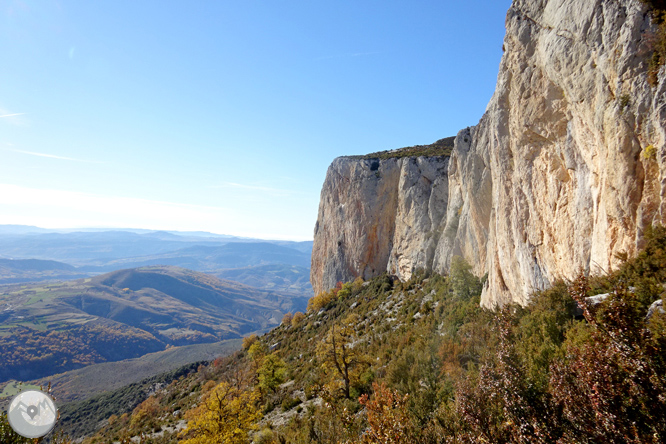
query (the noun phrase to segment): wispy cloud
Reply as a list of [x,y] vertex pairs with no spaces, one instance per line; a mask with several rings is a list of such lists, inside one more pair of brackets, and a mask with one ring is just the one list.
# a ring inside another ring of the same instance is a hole
[[0,119],[2,119],[3,124],[7,124],[19,126],[24,126],[28,125],[28,121],[26,117],[27,113],[23,112],[16,112],[0,107]]
[[49,158],[61,160],[80,162],[89,163],[104,163],[100,161],[89,160],[69,157],[56,155],[44,153],[35,152],[22,150],[10,148],[5,148],[5,150],[33,156]]
[[367,52],[347,53],[334,55],[324,56],[314,58],[314,60],[324,60],[342,58],[350,58],[366,56],[386,53],[386,51],[374,51],[372,52]]

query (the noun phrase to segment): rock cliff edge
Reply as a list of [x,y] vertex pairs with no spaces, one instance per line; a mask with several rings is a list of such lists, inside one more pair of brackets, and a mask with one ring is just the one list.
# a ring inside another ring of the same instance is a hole
[[634,254],[641,245],[645,227],[666,220],[666,70],[662,66],[655,85],[648,82],[649,34],[654,29],[645,5],[637,0],[515,0],[507,13],[504,49],[496,89],[480,123],[459,133],[450,157],[441,156],[376,159],[345,157],[336,159],[329,168],[322,192],[313,248],[311,280],[316,293],[360,276],[366,279],[386,271],[406,280],[418,267],[445,273],[453,255],[462,255],[479,275],[488,275],[481,303],[490,306],[511,301],[525,303],[531,292],[548,287],[555,278],[571,278],[581,269],[599,273],[614,266],[620,253]]

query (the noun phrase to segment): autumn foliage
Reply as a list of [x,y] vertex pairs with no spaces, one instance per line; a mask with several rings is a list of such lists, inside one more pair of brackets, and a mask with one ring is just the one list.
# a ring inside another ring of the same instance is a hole
[[189,419],[188,426],[182,435],[185,439],[180,444],[240,444],[248,442],[249,431],[253,429],[255,421],[261,416],[258,406],[259,394],[255,391],[242,391],[226,383],[222,382],[205,395],[200,405],[189,412],[185,418]]
[[408,395],[402,395],[395,390],[388,389],[385,384],[374,383],[372,399],[366,393],[359,398],[359,403],[366,408],[368,427],[361,437],[360,442],[370,444],[397,444],[401,443],[408,444],[418,442],[414,439],[416,431],[413,426],[408,410]]

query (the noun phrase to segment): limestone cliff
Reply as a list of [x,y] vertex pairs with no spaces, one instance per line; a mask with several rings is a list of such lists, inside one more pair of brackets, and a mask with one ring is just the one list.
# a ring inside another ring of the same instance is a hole
[[431,268],[439,235],[438,229],[445,215],[448,190],[447,170],[449,157],[408,157],[384,159],[363,159],[342,157],[334,160],[329,168],[322,191],[312,256],[311,280],[316,293],[334,286],[339,281],[345,282],[360,276],[366,279],[376,276],[388,270],[402,278],[408,278],[415,267]]
[[572,277],[580,268],[595,272],[615,266],[617,253],[633,254],[640,245],[645,226],[666,220],[666,70],[662,67],[655,86],[648,83],[649,34],[653,27],[645,5],[637,0],[514,0],[506,17],[505,52],[500,65],[496,90],[479,124],[459,132],[450,158],[410,158],[377,160],[341,158],[332,163],[323,188],[313,252],[312,281],[316,292],[358,275],[368,277],[386,271],[407,279],[413,269],[421,267],[445,272],[454,253],[465,257],[479,275],[488,274],[481,303],[492,305],[512,300],[524,303],[531,291],[545,288],[557,277]]

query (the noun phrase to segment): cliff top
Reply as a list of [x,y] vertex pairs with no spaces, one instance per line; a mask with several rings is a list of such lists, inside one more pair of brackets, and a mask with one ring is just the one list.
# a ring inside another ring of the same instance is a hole
[[443,156],[450,156],[454,145],[455,136],[441,139],[429,145],[418,145],[396,149],[377,152],[364,155],[347,156],[345,157],[356,159],[383,159],[424,156],[428,157]]

